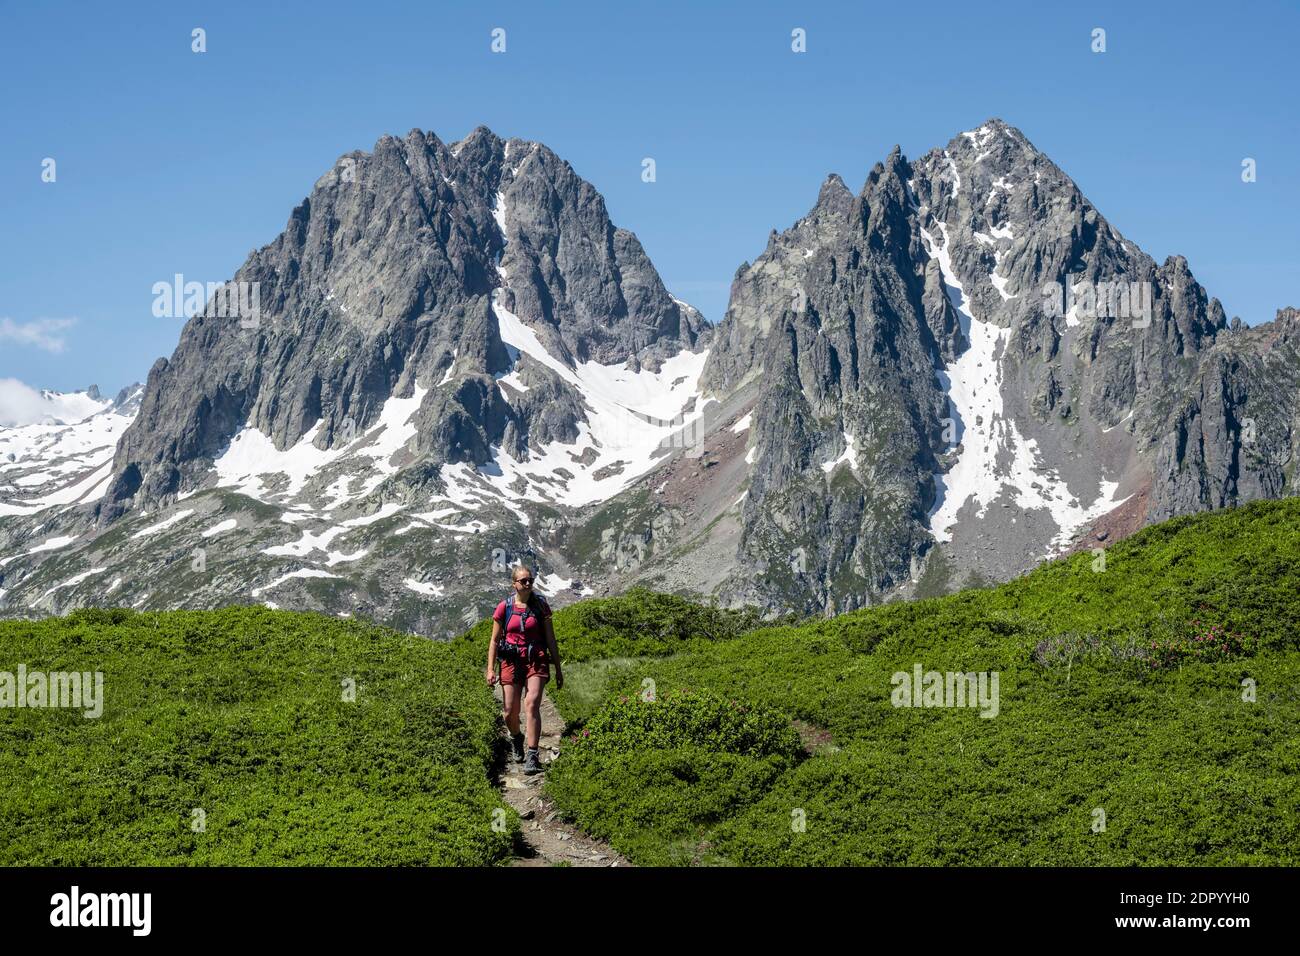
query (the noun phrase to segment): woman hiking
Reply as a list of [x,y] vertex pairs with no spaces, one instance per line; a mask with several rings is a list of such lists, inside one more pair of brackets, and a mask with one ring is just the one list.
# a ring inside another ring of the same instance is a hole
[[[514,759],[524,763],[523,772],[529,775],[541,772],[538,751],[541,723],[540,707],[544,684],[549,680],[549,662],[554,661],[557,688],[562,689],[564,681],[551,619],[551,610],[543,598],[532,591],[534,576],[531,568],[520,565],[512,569],[512,594],[495,608],[485,676],[489,687],[501,680],[505,722],[510,733]],[[527,751],[525,756],[525,736],[519,730],[520,703],[526,687]],[[500,676],[495,672],[498,660],[500,664]]]

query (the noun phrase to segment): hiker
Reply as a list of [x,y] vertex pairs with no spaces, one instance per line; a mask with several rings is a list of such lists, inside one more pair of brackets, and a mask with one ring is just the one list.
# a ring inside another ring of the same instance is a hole
[[[551,611],[545,600],[532,589],[534,578],[531,568],[520,565],[512,569],[512,594],[495,608],[485,677],[490,687],[500,679],[503,693],[505,721],[511,736],[514,760],[524,763],[523,772],[530,775],[541,772],[538,754],[541,720],[540,710],[543,687],[549,678],[549,663],[554,661],[557,688],[563,689],[564,681],[551,619]],[[527,752],[525,756],[525,736],[519,730],[520,703],[526,686],[527,694]],[[496,675],[495,664],[500,661],[500,676]]]

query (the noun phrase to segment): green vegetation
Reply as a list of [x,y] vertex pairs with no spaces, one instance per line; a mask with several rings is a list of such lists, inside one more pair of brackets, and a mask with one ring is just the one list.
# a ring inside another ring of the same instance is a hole
[[[620,597],[591,599],[557,610],[553,618],[555,634],[565,663],[620,656],[658,656],[674,653],[690,646],[734,638],[760,625],[761,617],[755,609],[728,610],[696,604],[674,595],[633,588]],[[484,619],[456,642],[467,642],[482,649],[485,661],[487,639],[491,628],[491,620]]]
[[481,666],[451,646],[351,621],[251,607],[205,612],[80,611],[59,620],[0,622],[0,671],[102,671],[105,707],[97,720],[69,709],[3,709],[0,719],[0,865],[428,864],[481,865],[506,860],[519,827],[517,815],[502,803],[487,777],[499,715],[483,684]]
[[592,835],[609,840],[647,865],[701,862],[695,838],[700,829],[730,817],[779,780],[794,764],[800,741],[783,712],[763,706],[752,707],[711,694],[679,691],[652,702],[625,696],[613,702],[576,734],[548,775],[547,789],[564,806],[573,807],[576,823]]
[[[802,622],[773,622],[644,590],[574,605],[555,612],[567,686],[553,697],[569,724],[561,755],[549,768],[545,786],[563,814],[640,865],[1271,865],[1300,863],[1300,522],[1300,498],[1167,522],[1111,547],[1102,561],[1087,553],[1062,559],[1010,584]],[[445,644],[349,620],[250,607],[207,612],[80,611],[59,620],[0,622],[0,671],[103,671],[104,715],[88,720],[76,709],[0,709],[0,864],[91,865],[262,864],[492,864],[507,861],[521,824],[488,779],[501,716],[481,677],[490,621]],[[896,676],[912,674],[922,672],[998,674],[997,707],[895,707]]]
[[[559,691],[552,686],[547,689],[568,720],[589,717],[601,700],[613,675],[647,659],[661,657],[730,640],[755,631],[763,621],[755,609],[729,610],[696,604],[674,595],[634,588],[619,597],[586,600],[555,611],[552,621],[564,666],[565,688]],[[484,663],[491,620],[481,621],[454,642],[455,646]]]
[[[931,600],[887,605],[801,625],[753,630],[724,641],[687,641],[671,656],[575,665],[585,687],[581,700],[556,697],[575,734],[548,775],[548,788],[563,811],[639,863],[817,864],[1254,865],[1300,862],[1300,570],[1300,501],[1292,499],[1174,521],[1148,529],[1108,550],[1103,566],[1089,553],[1058,561],[1012,583]],[[708,744],[689,720],[642,727],[631,715],[662,706],[685,687],[703,700],[725,699],[771,722],[774,712],[831,736],[832,746],[754,754]],[[891,704],[892,676],[921,664],[925,671],[998,672],[1000,706],[991,720],[971,708],[901,708]],[[601,656],[601,637],[587,631],[581,657],[590,662]],[[609,638],[607,657],[627,655],[622,639]],[[660,704],[638,702],[645,687],[655,688]]]

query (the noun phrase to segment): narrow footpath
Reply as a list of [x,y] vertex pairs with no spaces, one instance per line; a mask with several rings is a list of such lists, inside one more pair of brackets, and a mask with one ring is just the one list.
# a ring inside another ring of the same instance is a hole
[[[504,801],[518,812],[522,821],[522,838],[511,866],[548,866],[563,865],[598,867],[629,866],[629,862],[607,844],[589,836],[577,828],[560,820],[554,807],[542,794],[545,769],[559,753],[560,739],[565,723],[549,697],[543,693],[541,705],[542,732],[538,743],[543,772],[532,776],[523,774],[522,764],[514,762],[508,751],[504,765],[497,768],[496,783]],[[492,690],[499,703],[503,700],[499,683]],[[521,713],[521,731],[526,723]]]

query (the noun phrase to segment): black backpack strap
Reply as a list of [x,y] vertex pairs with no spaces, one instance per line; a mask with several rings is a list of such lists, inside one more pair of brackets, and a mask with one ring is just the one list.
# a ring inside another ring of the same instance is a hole
[[513,594],[504,601],[505,612],[503,616],[501,633],[497,640],[498,654],[504,658],[510,651],[510,646],[507,640],[508,629],[513,615]]
[[[534,655],[534,642],[528,640],[527,629],[528,617],[539,617],[539,608],[550,608],[538,594],[531,594],[524,610],[520,628],[520,635],[523,640],[523,654],[525,659],[531,660]],[[502,632],[498,642],[500,653],[518,655],[517,645],[511,645],[506,639],[509,625],[515,612],[515,596],[513,592],[506,600],[506,610],[502,624]]]

